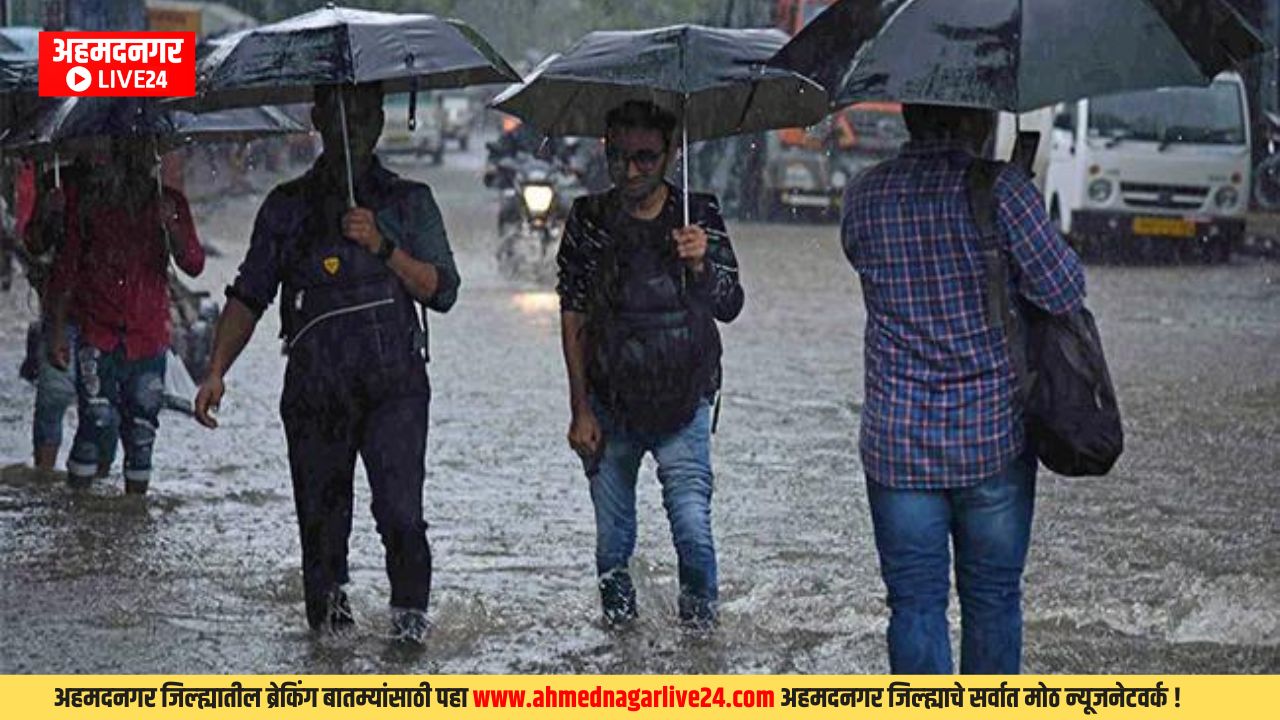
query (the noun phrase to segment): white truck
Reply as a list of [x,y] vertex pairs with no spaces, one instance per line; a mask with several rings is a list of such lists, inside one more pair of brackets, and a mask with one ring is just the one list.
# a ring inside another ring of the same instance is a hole
[[[1094,98],[1060,105],[1048,113],[1031,114],[1020,119],[1023,129],[1046,130],[1036,167],[1050,214],[1064,234],[1088,254],[1106,257],[1136,256],[1142,258],[1172,253],[1179,257],[1195,257],[1220,262],[1228,260],[1233,245],[1243,235],[1251,185],[1251,151],[1246,94],[1240,77],[1228,72],[1205,88],[1179,87]],[[1012,136],[1007,118],[1002,123],[1001,144],[1007,147]]]

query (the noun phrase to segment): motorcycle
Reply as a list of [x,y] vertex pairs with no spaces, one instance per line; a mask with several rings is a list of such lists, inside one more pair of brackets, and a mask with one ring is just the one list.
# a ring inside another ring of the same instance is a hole
[[485,180],[487,186],[500,189],[498,229],[499,240],[496,256],[500,272],[509,279],[534,281],[540,284],[554,284],[557,270],[555,261],[559,243],[573,198],[584,192],[577,173],[571,165],[557,158],[541,159],[526,152],[491,161]]

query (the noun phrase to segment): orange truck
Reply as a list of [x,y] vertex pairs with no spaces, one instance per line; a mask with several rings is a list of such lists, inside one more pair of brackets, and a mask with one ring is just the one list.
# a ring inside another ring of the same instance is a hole
[[[757,215],[763,219],[802,215],[836,220],[845,185],[857,172],[894,154],[907,137],[899,104],[875,102],[858,104],[830,116],[811,128],[789,128],[770,133],[766,139],[767,160],[761,165],[763,174],[758,201]],[[774,11],[775,25],[793,36],[835,0],[776,0]]]

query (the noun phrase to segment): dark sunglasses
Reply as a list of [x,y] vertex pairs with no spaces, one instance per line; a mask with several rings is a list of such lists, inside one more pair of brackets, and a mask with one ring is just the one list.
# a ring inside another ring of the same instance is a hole
[[613,147],[606,147],[606,154],[609,164],[621,167],[629,167],[633,162],[641,172],[651,172],[660,165],[665,153],[647,149],[643,149],[630,153],[624,152],[621,148]]

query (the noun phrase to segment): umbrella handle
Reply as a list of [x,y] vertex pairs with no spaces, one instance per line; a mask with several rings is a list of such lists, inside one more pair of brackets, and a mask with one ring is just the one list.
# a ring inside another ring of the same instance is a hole
[[347,185],[347,191],[348,209],[356,208],[356,204],[354,196],[354,190],[352,164],[350,152],[350,145],[343,87],[339,86],[337,91],[340,109],[340,121],[343,144],[343,152]]
[[158,137],[153,137],[153,157],[155,164],[155,174],[157,191],[159,199],[163,197],[163,178],[162,157],[159,151],[158,142]]
[[157,192],[157,197],[156,201],[160,216],[160,230],[164,242],[166,254],[166,265],[174,257],[173,239],[168,229],[168,225],[164,216],[164,199],[163,170],[158,145],[158,138],[153,138],[153,150],[155,162],[155,176]]
[[62,185],[61,180],[60,169],[59,154],[55,150],[53,160],[53,169],[55,188],[61,189]]
[[[687,228],[690,224],[689,191],[688,146],[687,117],[687,104],[682,116],[681,128],[682,132],[682,169],[683,217],[684,221],[683,226]],[[688,272],[681,270],[681,293],[685,292]]]
[[688,227],[690,223],[689,196],[689,178],[688,147],[687,114],[684,122],[682,122],[682,156],[683,200],[683,209],[684,227]]

